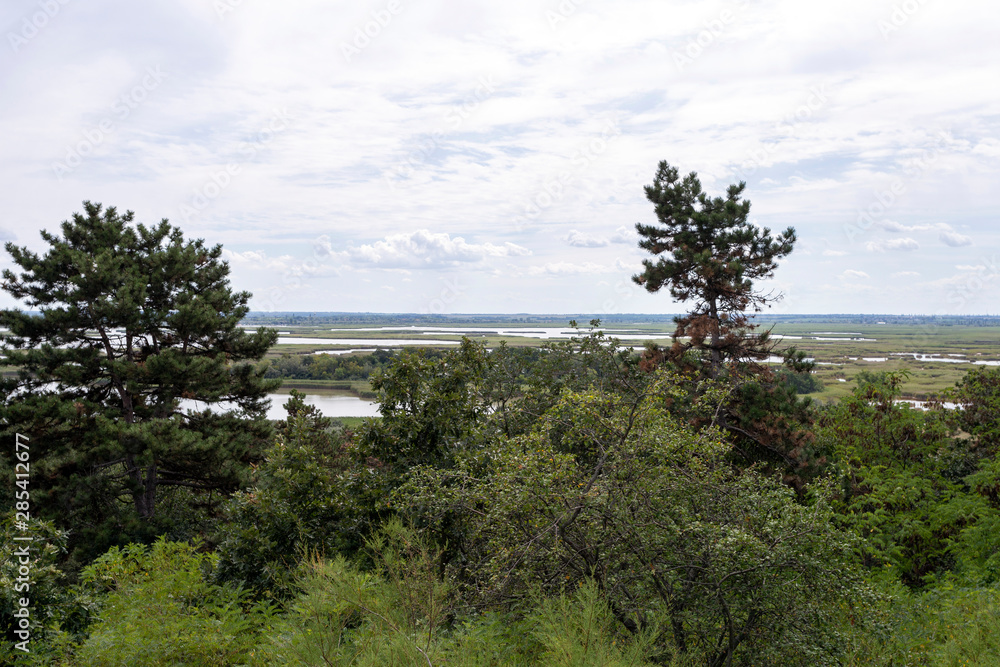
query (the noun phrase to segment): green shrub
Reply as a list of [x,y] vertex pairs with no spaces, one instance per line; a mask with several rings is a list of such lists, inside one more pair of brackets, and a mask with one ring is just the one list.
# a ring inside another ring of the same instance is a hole
[[214,565],[215,555],[198,553],[191,545],[161,540],[152,546],[130,545],[122,549],[113,548],[82,571],[82,588],[100,596],[98,619],[90,630],[90,636],[77,651],[77,665],[98,667],[167,666],[225,666],[246,664],[258,638],[258,630],[266,623],[274,610],[263,606],[250,606],[243,592],[207,583],[204,576]]
[[264,598],[285,599],[293,595],[294,573],[299,562],[311,551],[331,556],[338,553],[353,554],[361,547],[370,527],[381,492],[378,474],[359,461],[333,431],[330,419],[323,417],[316,407],[305,405],[302,393],[294,391],[287,404],[288,418],[279,428],[278,442],[265,453],[264,460],[255,470],[255,486],[232,496],[225,506],[225,518],[217,534],[219,559],[214,581],[246,586]]
[[[57,529],[52,522],[33,519],[28,522],[25,530],[15,529],[15,516],[12,512],[0,518],[0,630],[5,642],[4,651],[10,649],[13,632],[19,621],[13,614],[20,609],[19,599],[30,599],[29,614],[30,648],[32,652],[43,651],[53,637],[59,634],[60,625],[77,631],[86,621],[86,611],[77,609],[68,587],[66,578],[58,564],[66,551],[67,533]],[[27,552],[29,578],[26,582],[20,572],[22,551],[26,546]],[[0,654],[0,665],[11,664],[11,656]],[[20,541],[13,538],[29,536],[32,541]],[[22,652],[18,651],[11,654],[24,658],[29,657]]]
[[534,635],[544,648],[539,663],[556,667],[618,667],[652,665],[645,659],[655,652],[663,659],[675,656],[677,651],[670,650],[667,656],[655,648],[660,629],[655,626],[634,635],[626,632],[615,618],[596,582],[590,579],[581,582],[574,595],[562,594],[556,597],[542,600],[531,617]]

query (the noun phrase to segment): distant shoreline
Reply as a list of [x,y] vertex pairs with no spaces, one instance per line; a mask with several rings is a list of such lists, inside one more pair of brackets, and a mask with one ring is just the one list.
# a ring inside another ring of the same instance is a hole
[[[604,324],[651,324],[672,323],[680,313],[646,314],[640,313],[592,314],[467,313],[448,314],[296,311],[278,312],[251,311],[243,320],[243,325],[390,325],[399,323],[436,325],[455,324],[498,324],[506,326],[535,326],[542,325],[565,326],[573,319],[583,329],[588,328],[591,320],[598,319]],[[973,326],[1000,326],[1000,315],[934,315],[918,314],[908,315],[874,314],[795,314],[761,313],[753,317],[758,324],[781,323],[816,323],[865,325],[892,324],[944,326],[954,325]]]

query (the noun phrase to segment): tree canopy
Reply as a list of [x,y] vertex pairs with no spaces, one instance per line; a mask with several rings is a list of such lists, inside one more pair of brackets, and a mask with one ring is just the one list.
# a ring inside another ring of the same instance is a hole
[[18,377],[5,379],[0,387],[6,430],[31,436],[38,483],[46,487],[41,509],[62,520],[73,518],[75,528],[109,518],[121,529],[129,514],[143,522],[154,518],[165,489],[185,488],[189,494],[233,489],[241,478],[243,468],[270,429],[264,417],[267,395],[279,382],[265,379],[257,363],[276,339],[276,332],[262,329],[250,334],[239,326],[251,294],[231,291],[221,246],[206,247],[202,240],[185,241],[182,232],[164,220],[155,226],[133,225],[133,213],[84,201],[84,212],[61,224],[61,236],[42,230],[48,250],[43,256],[8,242],[6,248],[18,270],[4,270],[2,288],[29,308],[0,310],[0,325],[10,328],[1,345],[8,364],[18,369]]

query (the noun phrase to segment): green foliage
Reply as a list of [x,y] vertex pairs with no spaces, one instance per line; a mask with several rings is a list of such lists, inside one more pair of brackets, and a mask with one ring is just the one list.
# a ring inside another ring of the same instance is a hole
[[982,451],[982,456],[995,456],[1000,449],[1000,368],[978,367],[968,372],[952,391],[946,393],[945,399],[956,402],[960,408],[949,413],[954,425],[971,435],[973,439],[971,445]]
[[348,665],[431,664],[443,650],[441,638],[452,599],[450,588],[439,576],[439,552],[397,521],[390,521],[367,543],[377,570],[365,574],[350,566],[342,556],[329,560],[311,559],[303,563],[299,573],[302,593],[291,608],[291,613],[274,628],[271,642],[257,652],[254,664],[313,665],[317,664]]
[[900,665],[927,665],[961,667],[972,665],[1000,666],[1000,588],[966,588],[953,586],[950,581],[943,584],[918,593],[901,590],[893,592],[892,602],[881,613],[889,623],[890,632],[885,635],[870,637],[845,659],[844,664],[889,667]]
[[676,653],[672,650],[665,655],[655,647],[659,628],[653,626],[635,635],[625,632],[609,607],[597,583],[589,579],[579,582],[577,590],[570,596],[565,594],[542,600],[529,619],[535,627],[534,635],[544,648],[537,663],[563,667],[638,667],[655,664],[646,660],[651,655],[659,653],[660,662]]
[[797,394],[806,394],[822,391],[822,385],[816,377],[808,372],[796,372],[786,367],[782,367],[776,371],[776,381],[790,388]]
[[509,437],[529,431],[565,390],[582,390],[592,386],[635,394],[649,381],[632,352],[620,348],[596,329],[600,320],[594,320],[589,334],[545,345],[539,350],[512,349],[503,344],[488,353],[484,343],[463,339],[461,347],[440,358],[427,355],[422,351],[402,354],[386,371],[373,379],[383,419],[369,423],[361,435],[361,448],[399,477],[413,466],[426,465],[438,468],[453,468],[457,453],[489,447],[496,437]]
[[199,553],[191,545],[160,540],[150,547],[132,544],[122,549],[113,548],[81,572],[82,587],[100,598],[98,620],[91,626],[89,638],[77,649],[74,664],[82,666],[171,666],[175,665],[206,666],[241,665],[248,661],[258,639],[257,632],[271,621],[273,608],[251,605],[243,592],[207,583],[204,576],[214,565],[215,555]]
[[965,665],[992,666],[1000,665],[1000,589],[986,589],[958,590],[947,588],[930,591],[916,600],[917,611],[901,632],[911,654],[926,655],[930,664],[954,667]]
[[800,400],[793,385],[787,381],[787,377],[811,377],[806,373],[796,373],[786,367],[782,369],[786,376],[776,375],[769,369],[751,370],[746,377],[727,381],[732,388],[718,422],[728,430],[733,446],[734,460],[743,465],[764,464],[767,469],[782,475],[786,482],[801,490],[805,484],[824,470],[827,460],[821,448],[816,445],[812,427],[815,417],[812,401],[808,397]]
[[[376,371],[383,370],[393,361],[396,353],[392,351],[379,349],[372,353],[360,355],[302,354],[298,355],[284,354],[270,361],[265,377],[272,378],[324,380],[368,380]],[[433,350],[427,352],[433,355]]]
[[640,633],[661,623],[666,630],[657,638],[660,651],[674,645],[685,654],[704,654],[712,664],[760,655],[793,662],[808,657],[812,664],[834,659],[847,640],[833,631],[840,604],[867,604],[871,596],[852,565],[854,540],[832,527],[832,512],[820,495],[810,508],[798,504],[786,486],[752,471],[740,472],[727,463],[728,447],[710,429],[696,435],[670,419],[663,411],[663,397],[676,393],[676,378],[661,374],[656,383],[637,396],[596,391],[574,392],[567,390],[530,433],[494,441],[488,452],[472,452],[458,459],[455,469],[418,468],[394,496],[394,502],[430,524],[442,517],[462,517],[463,553],[452,565],[480,603],[507,609],[540,588],[545,595],[557,595],[561,588],[593,577],[622,628]]
[[379,409],[382,419],[370,422],[362,434],[365,450],[398,475],[413,465],[424,464],[449,466],[456,450],[468,439],[470,429],[487,409],[479,394],[486,358],[485,347],[464,339],[460,348],[441,359],[430,356],[423,350],[401,353],[396,362],[372,379],[372,387],[378,394]]
[[[72,599],[68,593],[66,577],[59,567],[59,562],[66,549],[67,533],[56,528],[52,522],[31,519],[24,530],[15,528],[15,515],[11,512],[4,515],[0,524],[0,628],[7,651],[15,627],[20,627],[14,613],[22,608],[18,601],[29,599],[30,629],[33,645],[37,646],[47,641],[72,605]],[[14,537],[31,537],[30,541],[15,540]],[[0,665],[8,664],[0,655]],[[28,576],[20,572],[23,566]]]
[[573,594],[532,601],[528,614],[477,614],[460,616],[454,589],[441,575],[441,549],[432,547],[397,520],[391,520],[368,544],[370,557],[376,570],[364,574],[340,557],[330,560],[313,559],[303,564],[299,575],[302,592],[286,617],[276,624],[270,641],[256,650],[253,665],[435,665],[442,664],[460,667],[495,667],[521,665],[645,665],[653,650],[654,631],[632,636],[620,629],[595,582],[585,581]]
[[[837,462],[842,485],[841,498],[837,505],[843,524],[859,532],[865,539],[863,551],[868,566],[891,565],[907,585],[919,586],[956,567],[956,555],[968,558],[964,566],[995,572],[996,560],[992,555],[998,545],[984,530],[996,523],[998,514],[988,501],[992,463],[981,469],[983,460],[967,439],[949,438],[949,427],[940,413],[919,411],[895,402],[902,377],[894,374],[863,378],[854,394],[822,415],[817,436]],[[969,492],[978,487],[984,494]]]
[[285,406],[289,417],[279,426],[277,443],[265,453],[263,462],[255,468],[254,486],[245,491],[237,492],[226,505],[218,537],[219,564],[215,574],[217,581],[238,583],[249,587],[262,596],[283,599],[292,593],[295,567],[308,553],[335,554],[353,554],[361,547],[382,504],[383,483],[378,475],[359,458],[333,429],[332,420],[322,416],[317,408],[305,404],[303,394],[294,390]]
[[[179,487],[198,493],[195,504],[216,502],[219,492],[237,488],[262,439],[271,431],[264,415],[267,392],[276,387],[256,365],[276,338],[275,331],[246,332],[238,325],[248,309],[249,293],[231,291],[221,246],[206,247],[201,240],[185,241],[181,232],[165,220],[156,226],[132,225],[133,214],[84,202],[85,213],[61,224],[62,237],[43,231],[41,236],[50,248],[43,256],[8,242],[6,248],[18,270],[3,270],[4,290],[41,314],[12,309],[0,311],[0,324],[11,329],[1,343],[7,363],[19,369],[18,376],[0,382],[5,434],[21,433],[31,438],[33,479],[41,488],[33,495],[33,505],[40,514],[74,530],[70,547],[83,549],[83,559],[125,539],[145,539],[175,528],[175,518],[162,512],[164,495]],[[229,408],[219,413],[181,409],[182,398]],[[191,511],[191,504],[179,509],[181,516]]]

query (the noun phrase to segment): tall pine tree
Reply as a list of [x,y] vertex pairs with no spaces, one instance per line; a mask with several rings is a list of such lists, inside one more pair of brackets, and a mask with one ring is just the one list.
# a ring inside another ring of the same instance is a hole
[[772,277],[778,259],[790,254],[796,241],[795,230],[790,227],[777,237],[772,237],[769,229],[758,228],[748,221],[750,202],[740,200],[746,183],[729,186],[726,199],[705,194],[695,171],[681,180],[675,167],[661,160],[652,185],[645,187],[646,197],[655,207],[659,225],[636,224],[641,248],[657,256],[656,263],[646,258],[643,271],[632,279],[650,292],[656,292],[666,285],[673,299],[693,303],[693,309],[687,315],[678,317],[671,356],[676,360],[693,348],[705,354],[709,376],[716,378],[727,361],[747,361],[765,358],[770,352],[767,335],[753,337],[746,335],[754,328],[746,314],[749,309],[758,312],[774,298],[754,290],[753,281]]
[[30,436],[35,508],[76,530],[99,529],[109,533],[97,541],[113,541],[123,533],[147,533],[163,523],[157,511],[165,494],[183,487],[188,498],[204,497],[235,488],[263,440],[271,435],[265,415],[267,395],[278,383],[264,378],[258,363],[277,337],[273,330],[245,331],[238,325],[248,310],[249,293],[231,291],[221,246],[205,247],[203,240],[185,241],[181,231],[164,220],[155,226],[133,225],[133,214],[84,201],[84,212],[61,224],[62,236],[41,231],[50,249],[42,256],[8,242],[6,248],[19,270],[4,270],[2,288],[29,308],[0,310],[0,325],[9,328],[2,345],[7,365],[18,368],[17,377],[2,382],[4,431]]
[[[647,199],[654,204],[658,225],[638,224],[639,246],[657,258],[643,260],[644,270],[632,279],[651,293],[667,287],[673,299],[691,304],[691,311],[675,319],[676,325],[671,350],[648,349],[642,363],[648,369],[667,361],[681,368],[695,371],[700,377],[727,382],[730,400],[716,418],[731,434],[738,453],[751,462],[763,458],[777,463],[790,474],[790,480],[798,484],[806,468],[812,471],[819,459],[812,450],[812,436],[802,425],[812,422],[808,402],[803,402],[762,363],[776,351],[768,330],[758,334],[747,312],[758,312],[781,297],[755,290],[754,281],[772,277],[780,259],[791,253],[797,237],[792,227],[773,237],[769,229],[756,227],[748,219],[751,202],[741,199],[746,183],[729,186],[725,198],[707,196],[695,171],[682,179],[676,168],[661,160],[652,185],[644,187]],[[813,366],[792,348],[785,351],[785,363],[795,372],[808,372]]]

